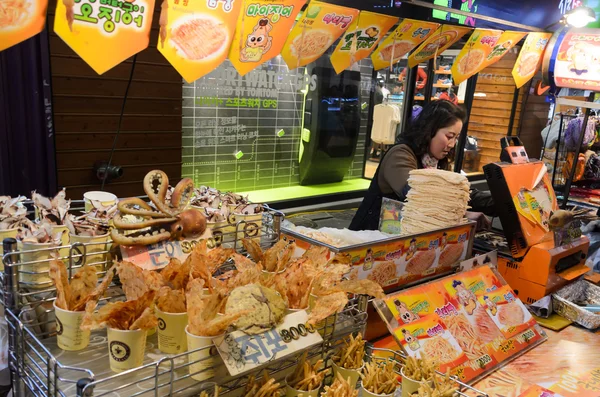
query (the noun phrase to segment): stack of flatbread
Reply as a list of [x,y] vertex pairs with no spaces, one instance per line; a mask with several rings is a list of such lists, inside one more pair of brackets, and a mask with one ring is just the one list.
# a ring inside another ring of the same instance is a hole
[[403,205],[401,222],[403,234],[415,234],[456,225],[468,222],[465,217],[470,197],[470,185],[466,177],[457,173],[434,169],[411,170],[408,181],[410,190],[407,196],[407,202]]

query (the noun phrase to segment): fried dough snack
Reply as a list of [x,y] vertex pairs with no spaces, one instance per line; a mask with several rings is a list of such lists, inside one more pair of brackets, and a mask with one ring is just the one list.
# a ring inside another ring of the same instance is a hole
[[91,301],[86,304],[86,312],[82,322],[81,329],[86,330],[93,330],[107,327],[121,330],[150,329],[156,327],[157,321],[152,309],[150,307],[154,300],[155,295],[155,291],[149,291],[137,299],[125,302],[114,302],[108,303],[96,313],[94,312],[97,305],[97,301]]
[[358,397],[358,390],[351,386],[349,380],[345,380],[341,374],[337,373],[336,379],[334,381],[330,386],[326,386],[323,393],[321,393],[321,397]]
[[275,379],[270,377],[265,370],[261,379],[257,381],[254,376],[250,377],[250,378],[246,386],[246,390],[245,397],[277,397],[281,396],[280,389],[281,385],[275,381]]
[[185,289],[189,280],[190,276],[190,272],[191,268],[190,261],[186,260],[183,263],[179,260],[175,258],[171,258],[169,264],[159,273],[163,278],[165,283],[173,288],[177,290],[181,289]]
[[323,360],[318,360],[313,366],[307,359],[307,351],[305,351],[297,365],[295,370],[288,380],[287,384],[295,390],[304,391],[311,391],[320,388],[325,376],[325,370],[321,368],[323,364]]
[[420,358],[408,357],[406,360],[402,371],[404,375],[413,380],[418,382],[427,381],[431,380],[434,376],[437,369],[437,367],[433,360],[430,360],[426,358]]
[[168,313],[186,313],[186,304],[185,293],[183,289],[174,290],[169,287],[164,286],[160,289],[157,294],[156,301],[156,307],[163,312]]
[[333,361],[340,367],[348,369],[358,369],[362,367],[364,362],[365,348],[365,340],[363,340],[361,332],[355,337],[349,334],[349,337],[344,340],[344,346],[333,357]]
[[117,264],[117,270],[122,286],[124,292],[128,301],[138,299],[150,291],[157,291],[166,284],[163,278],[159,273],[142,269],[136,265],[130,262],[123,261]]
[[394,362],[390,361],[382,362],[373,362],[366,363],[362,374],[360,375],[362,380],[362,386],[368,391],[375,394],[390,394],[394,393],[398,385],[397,375],[394,368]]
[[417,393],[413,394],[413,396],[424,397],[455,397],[459,396],[457,384],[450,376],[448,371],[445,376],[433,375],[433,385],[431,385],[427,382],[422,384],[419,388]]

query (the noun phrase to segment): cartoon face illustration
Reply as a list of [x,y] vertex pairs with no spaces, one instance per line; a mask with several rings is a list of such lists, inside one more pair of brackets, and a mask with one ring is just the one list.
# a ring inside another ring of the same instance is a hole
[[495,316],[497,312],[497,306],[488,296],[484,296],[484,301],[486,304],[492,315]]
[[272,29],[272,26],[267,18],[262,18],[254,28],[252,33],[249,34],[246,41],[246,47],[244,47],[240,53],[240,60],[244,62],[258,62],[262,57],[272,46],[272,38],[269,34]]
[[474,268],[478,266],[479,266],[479,264],[477,260],[478,259],[474,259],[472,266]]
[[365,33],[368,37],[372,38],[376,37],[379,33],[378,28],[373,26],[368,28],[365,31]]
[[414,351],[418,350],[420,346],[418,339],[413,336],[408,330],[402,328],[401,332],[404,338],[404,339],[407,343],[409,348]]
[[447,244],[447,233],[444,232],[441,238],[440,244],[440,248],[443,250]]
[[466,288],[462,282],[458,280],[454,280],[452,284],[453,288],[457,291],[457,297],[459,302],[465,309],[469,315],[472,315],[477,305],[477,301],[475,295],[471,291]]
[[402,302],[396,299],[394,303],[399,313],[400,318],[404,324],[407,324],[420,319],[419,315],[414,313],[408,309],[408,308],[405,303]]
[[366,253],[365,260],[365,262],[371,262],[373,261],[373,257],[372,250],[370,249],[368,249]]

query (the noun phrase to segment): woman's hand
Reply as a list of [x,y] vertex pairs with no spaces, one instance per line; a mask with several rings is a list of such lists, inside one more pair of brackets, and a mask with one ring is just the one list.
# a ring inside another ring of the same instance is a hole
[[467,211],[466,214],[467,219],[477,222],[476,229],[476,231],[488,230],[491,229],[492,225],[490,221],[483,213],[479,212],[471,212]]

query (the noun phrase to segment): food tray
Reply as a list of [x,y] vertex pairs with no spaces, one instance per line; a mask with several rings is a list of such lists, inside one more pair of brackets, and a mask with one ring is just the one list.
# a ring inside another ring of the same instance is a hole
[[566,318],[588,329],[595,329],[600,328],[600,314],[595,314],[577,305],[577,303],[600,305],[600,287],[597,286],[583,279],[580,280],[561,289],[552,295],[553,307],[554,311]]

